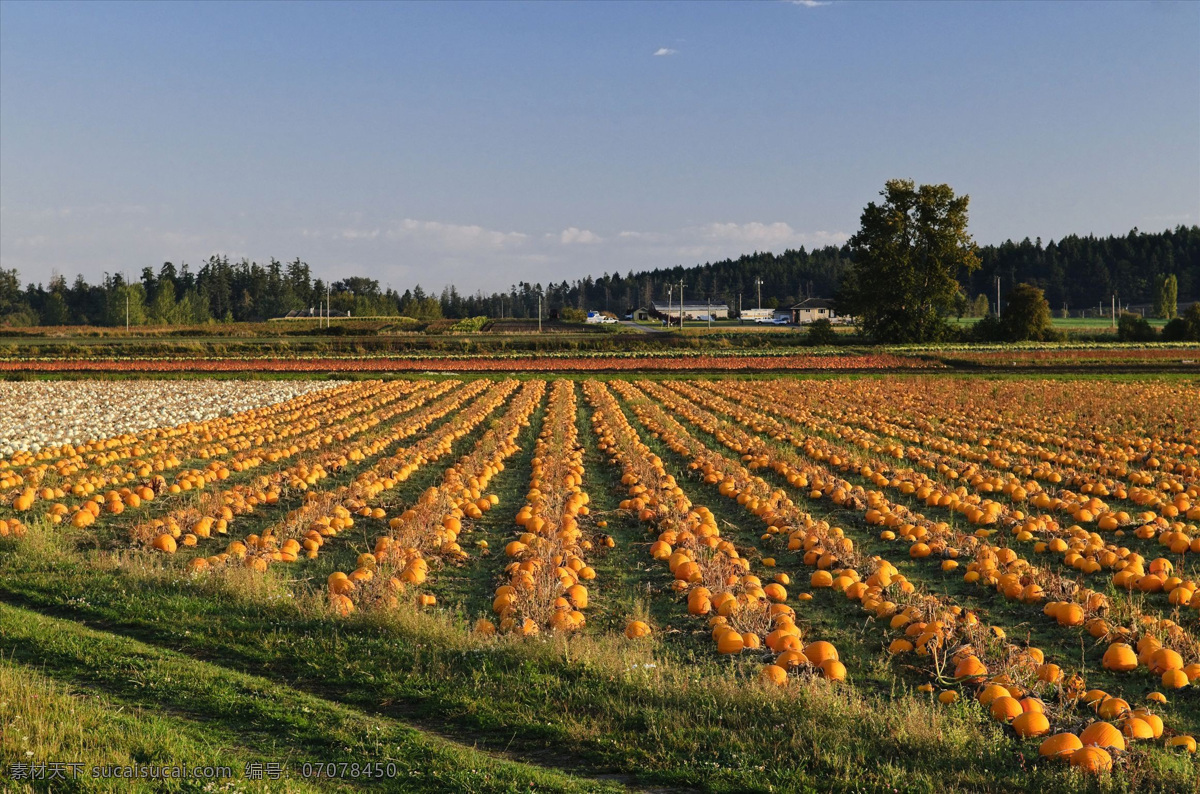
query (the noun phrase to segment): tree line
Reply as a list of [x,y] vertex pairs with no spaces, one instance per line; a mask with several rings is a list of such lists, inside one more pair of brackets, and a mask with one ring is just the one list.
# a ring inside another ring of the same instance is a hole
[[[1062,293],[1060,247],[1035,245],[1003,246],[988,253],[996,279],[996,307],[969,329],[950,325],[948,317],[968,306],[962,286],[978,279],[986,261],[967,230],[969,196],[956,194],[949,185],[917,185],[912,180],[894,179],[886,183],[879,202],[871,202],[862,212],[859,231],[848,241],[853,264],[837,290],[837,311],[857,317],[862,334],[874,341],[888,343],[926,342],[953,339],[980,341],[1052,341],[1063,336],[1052,324],[1051,302],[1055,289]],[[1192,287],[1196,264],[1190,261],[1183,271],[1134,273],[1123,258],[1120,268],[1091,271],[1094,277],[1120,272],[1131,285],[1132,295],[1121,295],[1122,306],[1139,298],[1150,298],[1152,312],[1168,321],[1160,335],[1140,313],[1124,312],[1117,327],[1119,338],[1130,341],[1200,341],[1200,302],[1194,302],[1183,316],[1177,316],[1180,282]],[[1135,231],[1125,238],[1108,238],[1098,244],[1110,253],[1142,252],[1149,268],[1177,264],[1173,253],[1178,247],[1186,257],[1200,230],[1179,228],[1161,235],[1140,235]],[[1027,278],[1012,285],[1001,299],[1000,261],[1011,263],[1011,280],[1027,273]],[[1031,272],[1016,266],[1033,254],[1050,251]],[[1078,238],[1070,238],[1064,250],[1077,250]],[[1117,302],[1115,286],[1109,306],[1114,313]],[[1084,294],[1097,295],[1095,283]],[[1102,297],[1096,313],[1103,313]]]
[[[423,321],[474,316],[536,318],[540,296],[543,315],[567,308],[605,310],[622,315],[653,301],[667,301],[669,288],[683,281],[685,299],[724,302],[734,309],[762,307],[789,306],[807,297],[831,297],[841,293],[868,249],[848,243],[841,246],[754,253],[720,261],[543,284],[521,281],[503,292],[463,294],[454,285],[428,294],[418,285],[398,292],[364,276],[326,282],[313,276],[310,266],[298,258],[286,263],[273,259],[266,264],[213,256],[194,269],[185,263],[142,268],[140,279],[127,281],[119,274],[106,274],[97,284],[78,276],[72,283],[60,276],[23,286],[16,270],[0,270],[0,324],[13,326],[48,325],[200,324],[210,322],[259,321],[321,306],[327,295],[332,311],[360,316],[411,316]],[[1025,283],[1042,290],[1055,315],[1109,307],[1114,295],[1120,304],[1149,304],[1161,312],[1164,291],[1170,286],[1179,302],[1200,299],[1200,226],[1181,227],[1157,233],[1134,231],[1120,237],[1071,236],[1043,245],[1040,239],[971,248],[977,264],[959,269],[939,286],[948,302],[941,314],[982,317],[995,313],[996,277],[1004,294]]]

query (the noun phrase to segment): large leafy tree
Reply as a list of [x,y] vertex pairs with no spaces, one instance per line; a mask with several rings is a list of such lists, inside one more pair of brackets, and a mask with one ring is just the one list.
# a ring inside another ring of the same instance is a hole
[[1000,320],[1004,334],[1010,341],[1045,341],[1054,337],[1049,303],[1044,296],[1043,290],[1025,283],[1020,283],[1010,292]]
[[848,241],[855,261],[837,296],[838,312],[859,317],[863,333],[880,342],[924,342],[941,338],[948,329],[945,317],[952,310],[959,287],[958,275],[980,267],[975,245],[967,230],[968,196],[956,196],[950,185],[916,185],[912,180],[888,180],[879,203],[871,202],[862,213],[860,231]]

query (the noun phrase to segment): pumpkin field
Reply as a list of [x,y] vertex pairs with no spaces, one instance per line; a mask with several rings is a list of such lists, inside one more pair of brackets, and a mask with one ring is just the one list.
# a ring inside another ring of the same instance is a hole
[[[1,384],[0,488],[0,791],[487,791],[1200,792],[1200,384],[1194,375],[1097,376],[910,374],[857,375],[432,374],[331,381],[72,381]],[[112,768],[184,768],[176,777],[120,776]],[[186,770],[232,769],[222,780]]]

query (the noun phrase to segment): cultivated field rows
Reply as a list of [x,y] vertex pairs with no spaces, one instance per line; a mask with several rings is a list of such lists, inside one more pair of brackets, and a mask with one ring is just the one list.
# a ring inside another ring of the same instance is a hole
[[[730,722],[838,700],[850,714],[864,702],[916,704],[933,724],[986,735],[988,781],[963,778],[956,785],[983,789],[1036,765],[1041,784],[1062,788],[1135,784],[1163,790],[1195,789],[1194,735],[1200,730],[1200,460],[1200,406],[1192,384],[1174,381],[977,380],[888,377],[868,379],[473,379],[361,381],[239,413],[0,458],[0,532],[6,557],[0,595],[22,611],[103,624],[154,643],[203,600],[193,654],[244,669],[266,653],[272,670],[304,671],[299,651],[280,659],[236,635],[231,614],[246,625],[294,613],[314,636],[392,635],[388,653],[410,655],[410,674],[464,664],[481,692],[492,686],[486,659],[454,662],[401,646],[413,637],[500,658],[533,644],[563,652],[572,676],[604,668],[596,658],[571,665],[572,647],[620,657],[620,695],[589,717],[586,691],[560,695],[571,708],[532,731],[526,693],[496,699],[485,719],[442,681],[409,698],[448,711],[446,732],[499,728],[533,745],[545,731],[624,773],[654,775],[655,733],[626,737],[627,721],[683,707],[671,697],[729,699]],[[813,741],[796,732],[762,748],[763,770],[714,738],[675,728],[672,743],[693,756],[687,784],[787,779],[792,769],[822,763]],[[314,660],[306,673],[333,708],[362,708],[380,671],[362,658],[341,658],[337,673]],[[937,776],[914,758],[883,770],[862,759],[871,786],[906,781],[918,789],[937,785]],[[139,594],[134,608],[115,595],[98,604],[80,593],[105,593],[115,580]],[[48,571],[73,569],[85,584],[68,586]],[[851,787],[855,773],[843,766],[828,773]]]

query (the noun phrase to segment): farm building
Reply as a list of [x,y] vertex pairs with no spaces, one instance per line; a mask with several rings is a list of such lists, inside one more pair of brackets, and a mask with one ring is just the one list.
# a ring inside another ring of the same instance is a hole
[[[716,302],[684,301],[682,307],[683,320],[701,320],[708,319],[721,320],[729,318],[729,309],[727,304],[723,302]],[[654,317],[660,319],[667,318],[678,319],[681,310],[680,303],[655,302],[646,310]]]
[[791,306],[791,321],[795,324],[808,324],[820,319],[828,319],[832,321],[837,318],[832,300],[821,298],[810,298]]
[[772,320],[774,317],[774,309],[768,308],[752,308],[742,310],[740,316],[741,320],[750,322],[762,320]]

